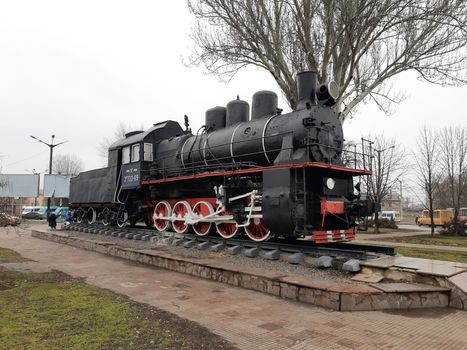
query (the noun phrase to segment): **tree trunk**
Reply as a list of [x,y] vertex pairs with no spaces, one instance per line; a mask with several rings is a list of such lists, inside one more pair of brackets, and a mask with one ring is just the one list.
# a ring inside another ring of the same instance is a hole
[[431,232],[431,236],[434,236],[435,229],[433,213],[432,206],[430,209],[430,224]]
[[431,236],[434,236],[435,227],[434,222],[433,203],[433,199],[431,187],[431,183],[430,185],[429,202],[430,223],[431,232]]
[[[379,233],[379,213],[377,209],[375,213],[374,229],[374,233]],[[380,203],[378,203],[378,204],[380,208]]]

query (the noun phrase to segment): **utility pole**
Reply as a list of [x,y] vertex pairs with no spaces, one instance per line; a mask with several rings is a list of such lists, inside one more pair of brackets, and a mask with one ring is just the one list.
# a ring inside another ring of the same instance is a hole
[[[49,174],[52,174],[53,153],[53,149],[58,146],[67,142],[69,141],[65,141],[55,144],[54,145],[54,141],[55,135],[52,135],[52,139],[50,143],[45,142],[40,139],[36,138],[36,137],[31,135],[30,137],[38,141],[39,142],[44,144],[48,146],[50,150],[49,163]],[[47,219],[49,218],[50,212],[51,201],[51,197],[48,197],[47,202]]]
[[377,209],[375,213],[375,233],[379,233],[379,211],[383,197],[383,189],[381,185],[382,178],[384,175],[384,169],[381,169],[381,153],[387,151],[387,150],[395,148],[395,146],[394,145],[381,150],[379,150],[375,148],[374,150],[377,154],[377,180],[372,180],[377,182],[374,187],[374,199],[376,200],[378,208]]
[[402,223],[403,217],[403,204],[402,187],[402,181],[401,179],[397,179],[398,183],[399,181],[400,187],[400,219]]

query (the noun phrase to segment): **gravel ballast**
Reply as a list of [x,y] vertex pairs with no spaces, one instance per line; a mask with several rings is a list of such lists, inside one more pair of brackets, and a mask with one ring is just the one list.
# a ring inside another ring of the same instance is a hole
[[230,255],[225,250],[221,252],[212,252],[208,250],[198,250],[195,244],[192,248],[186,248],[182,245],[175,246],[167,243],[166,239],[160,238],[154,241],[145,241],[122,238],[97,234],[84,233],[75,231],[66,231],[70,236],[81,237],[88,239],[112,243],[116,244],[121,247],[139,250],[154,249],[154,250],[172,252],[184,257],[195,258],[215,258],[232,264],[255,268],[259,268],[286,274],[295,274],[318,279],[330,280],[336,282],[343,282],[355,284],[361,284],[361,282],[351,281],[353,274],[333,269],[321,269],[313,267],[313,262],[318,258],[307,256],[302,264],[294,265],[287,262],[288,254],[282,254],[280,260],[267,260],[263,258],[267,251],[261,251],[258,257],[254,258],[245,257],[242,253],[235,255]]

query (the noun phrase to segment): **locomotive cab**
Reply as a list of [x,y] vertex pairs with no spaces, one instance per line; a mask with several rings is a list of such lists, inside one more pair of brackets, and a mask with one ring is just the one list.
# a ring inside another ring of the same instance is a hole
[[110,154],[115,150],[119,156],[113,157],[118,159],[120,164],[120,174],[119,178],[121,179],[119,184],[122,190],[133,189],[140,189],[143,180],[149,178],[150,174],[150,169],[154,161],[154,155],[159,144],[163,140],[184,134],[184,131],[177,122],[169,120],[155,124],[148,131],[135,131],[127,133],[124,139],[118,141],[111,145],[109,149],[109,162],[110,160]]
[[152,143],[144,142],[139,142],[124,147],[122,148],[121,183],[121,189],[138,188],[141,186],[142,174],[147,173],[153,160],[153,150],[154,146]]

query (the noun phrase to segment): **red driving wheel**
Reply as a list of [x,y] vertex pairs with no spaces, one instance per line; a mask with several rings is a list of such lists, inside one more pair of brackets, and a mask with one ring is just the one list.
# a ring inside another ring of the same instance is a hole
[[[233,238],[237,235],[238,231],[237,223],[233,222],[219,222],[221,223],[216,223],[216,230],[219,235],[225,239],[229,239]],[[219,216],[224,216],[232,214],[224,211],[223,213],[219,214]]]
[[[197,216],[200,220],[201,218],[211,215],[214,211],[212,205],[208,202],[204,201],[200,201],[195,204],[192,211],[195,217]],[[205,236],[210,232],[211,226],[211,222],[203,221],[201,220],[196,223],[192,225],[194,230],[197,235],[201,236]]]
[[271,233],[269,229],[264,225],[263,219],[259,219],[255,218],[256,219],[251,219],[249,225],[245,227],[246,234],[247,234],[249,238],[253,240],[258,242],[267,240],[271,237]]
[[163,232],[167,230],[169,227],[170,222],[168,218],[170,217],[171,211],[170,205],[167,201],[162,201],[158,203],[157,204],[154,210],[153,221],[154,219],[154,226],[159,232]]
[[179,201],[173,206],[172,213],[172,225],[174,230],[178,233],[182,234],[188,232],[190,227],[186,222],[186,216],[190,215],[191,208],[189,203],[185,201]]

